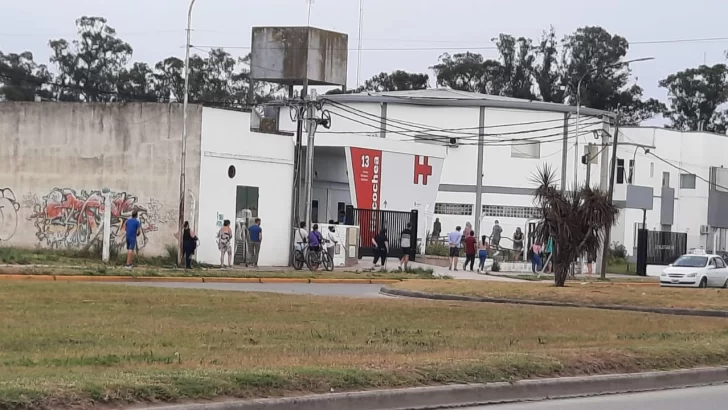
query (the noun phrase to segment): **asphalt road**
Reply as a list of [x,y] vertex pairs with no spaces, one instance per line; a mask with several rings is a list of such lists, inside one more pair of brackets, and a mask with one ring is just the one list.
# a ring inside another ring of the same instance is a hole
[[563,400],[556,400],[540,402],[511,404],[487,406],[465,409],[463,410],[634,410],[723,410],[728,408],[728,385],[678,390],[672,390],[655,392],[608,396]]
[[275,283],[271,284],[241,283],[184,283],[172,282],[168,283],[144,282],[127,282],[120,285],[150,287],[173,288],[217,290],[228,291],[263,292],[286,294],[294,294],[324,296],[332,296],[358,298],[376,298],[387,297],[378,293],[382,285],[354,284],[279,284]]

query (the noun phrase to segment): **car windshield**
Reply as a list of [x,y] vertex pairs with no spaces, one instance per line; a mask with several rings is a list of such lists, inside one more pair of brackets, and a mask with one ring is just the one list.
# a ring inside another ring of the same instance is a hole
[[696,268],[700,267],[704,267],[707,265],[708,259],[707,257],[703,256],[686,255],[681,257],[676,261],[673,264],[674,267],[692,267]]

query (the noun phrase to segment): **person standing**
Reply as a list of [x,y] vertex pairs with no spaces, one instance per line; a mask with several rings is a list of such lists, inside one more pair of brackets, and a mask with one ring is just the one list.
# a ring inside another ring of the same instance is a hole
[[306,227],[307,225],[305,221],[299,223],[299,228],[295,232],[295,250],[303,251],[307,242],[308,234]]
[[230,220],[224,220],[223,225],[218,232],[217,236],[218,244],[218,248],[221,253],[221,258],[220,260],[222,268],[225,268],[225,256],[228,255],[228,266],[232,268],[232,242],[231,242],[233,235],[232,229],[230,227]]
[[434,223],[432,232],[431,236],[435,239],[439,238],[442,231],[441,223],[437,217]]
[[502,231],[503,231],[500,225],[498,220],[496,220],[491,234],[491,244],[494,248],[495,249],[494,256],[498,254],[500,249],[499,244],[501,237]]
[[460,226],[457,226],[455,231],[448,233],[448,241],[450,250],[449,255],[450,257],[449,270],[453,270],[458,271],[457,267],[462,237],[461,228]]
[[130,218],[125,221],[126,243],[127,249],[127,253],[126,268],[130,270],[133,266],[133,262],[134,252],[136,249],[137,242],[137,238],[141,233],[140,227],[140,223],[138,219],[138,212],[134,210]]
[[382,266],[382,270],[386,270],[386,263],[389,251],[389,244],[387,236],[387,232],[386,228],[382,228],[378,234],[372,239],[372,243],[374,248],[374,268],[378,267],[378,260],[381,260]]
[[542,265],[541,254],[542,248],[540,243],[537,240],[532,246],[532,256],[531,260],[532,264],[532,273],[536,274],[541,271],[541,263]]
[[411,223],[407,223],[406,227],[401,233],[400,245],[402,250],[403,254],[400,260],[400,264],[399,269],[400,271],[404,270],[405,272],[408,268],[408,265],[410,254],[412,250],[412,238]]
[[517,227],[515,232],[513,236],[513,248],[516,253],[519,254],[518,260],[522,260],[523,244],[524,237],[523,232],[522,232],[520,227]]
[[336,228],[334,225],[334,220],[329,220],[330,225],[326,234],[325,242],[326,246],[326,249],[332,263],[334,259],[336,246],[338,242],[336,234]]
[[487,258],[488,250],[487,236],[483,235],[479,244],[479,273],[485,273],[485,263]]
[[469,235],[465,238],[464,243],[465,247],[466,259],[463,265],[463,271],[467,270],[467,264],[470,263],[470,272],[474,271],[474,265],[476,253],[477,241],[475,237],[475,232],[470,229]]
[[262,240],[262,234],[261,219],[256,217],[255,223],[248,228],[249,232],[249,238],[250,242],[249,246],[250,252],[250,260],[254,267],[258,267],[258,264]]
[[[198,239],[195,233],[190,229],[189,222],[185,221],[183,225],[183,235],[182,239],[183,247],[182,245],[185,264],[185,269],[191,269],[191,258],[195,251],[197,246]],[[179,238],[179,234],[174,234],[175,238]]]

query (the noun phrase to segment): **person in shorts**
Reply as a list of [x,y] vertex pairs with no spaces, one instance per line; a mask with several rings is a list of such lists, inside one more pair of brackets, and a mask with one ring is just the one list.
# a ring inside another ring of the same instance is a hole
[[225,256],[228,255],[228,266],[232,268],[232,253],[233,255],[232,244],[233,232],[230,226],[230,220],[224,220],[221,228],[218,232],[217,236],[218,244],[218,248],[220,252],[220,257],[221,267],[225,269]]
[[133,265],[133,259],[137,244],[137,238],[141,233],[140,227],[140,223],[138,219],[138,213],[136,210],[132,212],[131,218],[127,219],[125,223],[126,239],[127,257],[126,264],[126,268],[131,269]]
[[455,231],[448,233],[448,241],[450,250],[449,253],[450,261],[449,266],[449,270],[453,270],[458,271],[457,267],[459,256],[462,237],[461,227],[457,225]]
[[408,265],[409,259],[412,249],[412,236],[411,223],[407,223],[406,227],[401,233],[400,244],[403,254],[400,260],[399,270],[408,270]]

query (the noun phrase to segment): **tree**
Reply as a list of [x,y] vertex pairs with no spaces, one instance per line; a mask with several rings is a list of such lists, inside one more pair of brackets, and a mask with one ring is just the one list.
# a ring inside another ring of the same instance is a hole
[[48,85],[53,79],[52,75],[48,70],[46,66],[37,64],[34,60],[31,52],[28,51],[18,54],[13,53],[7,54],[0,53],[0,96],[9,101],[34,101],[36,96],[47,98],[51,97]]
[[610,228],[615,224],[618,213],[616,206],[609,200],[608,195],[592,188],[587,184],[563,193],[556,185],[556,174],[548,165],[544,165],[533,178],[537,186],[534,196],[535,202],[538,204],[541,222],[536,232],[535,242],[545,244],[551,238],[553,245],[552,259],[555,278],[555,286],[564,287],[571,264],[583,254],[596,255],[601,244],[600,232]]
[[539,44],[535,48],[535,57],[538,61],[534,67],[534,78],[540,94],[540,98],[545,102],[563,103],[565,95],[561,79],[563,75],[558,58],[557,42],[554,28],[552,26],[548,32],[544,32]]
[[728,125],[728,111],[722,111],[718,108],[728,101],[728,67],[724,64],[717,64],[711,67],[704,65],[675,73],[660,81],[660,87],[668,89],[670,109],[665,113],[665,117],[671,120],[670,128],[686,131],[705,131],[721,133],[725,133]]
[[576,105],[578,84],[582,78],[580,103],[584,106],[607,111],[619,110],[630,120],[650,118],[661,111],[663,107],[655,100],[641,102],[642,90],[639,86],[627,87],[630,77],[629,67],[617,64],[627,55],[629,45],[626,39],[617,35],[612,35],[601,27],[582,27],[564,39],[562,59],[563,71],[562,84],[565,88],[570,104]]
[[502,71],[501,65],[496,61],[492,60],[485,60],[481,54],[468,52],[451,55],[447,53],[440,56],[438,64],[430,67],[435,73],[438,85],[449,87],[456,90],[498,95],[500,93],[502,81],[500,81],[499,77]]
[[132,55],[133,50],[130,45],[117,37],[114,29],[107,25],[107,19],[100,17],[91,17],[83,16],[76,21],[79,38],[69,43],[66,39],[52,40],[49,44],[53,52],[50,59],[57,67],[59,73],[58,78],[62,85],[58,91],[59,99],[63,100],[98,101],[111,101],[115,99],[116,88],[123,70]]
[[524,99],[534,100],[537,98],[533,91],[533,79],[535,72],[534,68],[535,58],[532,52],[532,40],[521,37],[517,39],[510,35],[502,34],[495,41],[501,58],[499,74],[494,80],[497,84],[494,88],[500,95]]
[[397,70],[390,73],[383,72],[374,76],[370,79],[365,81],[364,90],[379,92],[393,91],[414,90],[427,89],[429,82],[429,76],[426,74],[410,73],[401,70]]
[[153,70],[145,63],[140,63],[136,62],[131,69],[124,68],[118,73],[116,89],[118,93],[118,101],[141,101],[154,102],[160,100],[156,90],[156,79]]

